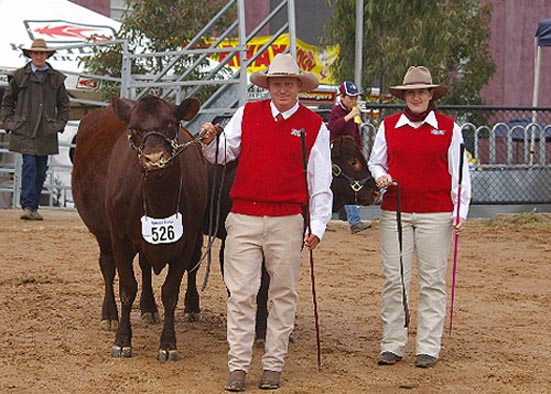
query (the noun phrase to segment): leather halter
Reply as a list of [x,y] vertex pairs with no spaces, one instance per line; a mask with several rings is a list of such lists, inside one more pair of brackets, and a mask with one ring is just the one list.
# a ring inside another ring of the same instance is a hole
[[357,200],[357,194],[367,183],[372,178],[369,176],[360,180],[356,180],[344,173],[341,167],[337,163],[332,163],[332,173],[335,178],[342,177],[347,181],[349,186],[354,193],[354,202],[358,205],[360,205]]
[[130,147],[138,153],[138,159],[141,160],[146,139],[152,136],[157,136],[163,139],[163,140],[171,149],[171,153],[168,159],[160,158],[162,159],[158,162],[150,164],[160,169],[164,168],[183,151],[193,144],[200,142],[203,136],[200,134],[193,140],[180,144],[178,142],[179,132],[184,127],[180,124],[175,133],[175,137],[172,139],[168,138],[165,134],[156,130],[152,130],[145,133],[139,146],[138,146],[133,142],[131,129],[128,133],[128,139]]

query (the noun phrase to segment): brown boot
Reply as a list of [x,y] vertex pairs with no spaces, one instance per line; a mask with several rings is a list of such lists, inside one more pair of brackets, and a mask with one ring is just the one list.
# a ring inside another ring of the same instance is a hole
[[236,370],[230,372],[226,383],[225,387],[224,387],[226,391],[235,392],[241,392],[245,390],[245,382],[246,372],[242,370]]
[[31,212],[32,220],[42,221],[43,220],[43,216],[37,211],[33,211]]
[[20,219],[25,220],[34,220],[33,216],[33,212],[28,208],[25,208],[23,211],[22,216],[21,214]]
[[402,357],[394,353],[387,351],[380,353],[377,362],[378,365],[393,365],[400,361]]
[[415,366],[419,368],[431,368],[436,364],[437,360],[437,358],[427,354],[418,354],[416,357]]
[[271,390],[279,389],[280,385],[281,372],[275,371],[264,370],[263,373],[259,386],[260,389]]

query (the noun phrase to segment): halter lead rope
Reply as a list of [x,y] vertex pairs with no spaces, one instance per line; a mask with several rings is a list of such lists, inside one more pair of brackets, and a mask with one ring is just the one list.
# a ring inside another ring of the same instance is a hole
[[398,235],[399,247],[400,277],[401,281],[402,303],[404,311],[404,320],[405,318],[404,326],[405,328],[409,327],[410,316],[405,283],[404,276],[403,253],[403,235],[401,217],[401,203],[400,186],[398,182],[393,178],[393,184],[397,187],[396,215]]

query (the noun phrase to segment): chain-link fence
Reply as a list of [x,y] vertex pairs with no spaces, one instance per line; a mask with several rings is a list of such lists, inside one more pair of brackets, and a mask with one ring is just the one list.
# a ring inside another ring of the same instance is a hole
[[[551,108],[470,106],[466,107],[441,105],[439,111],[454,118],[462,128],[470,163],[473,194],[472,204],[481,205],[551,204]],[[43,192],[43,204],[56,207],[72,207],[70,176],[72,161],[70,155],[77,127],[76,123],[71,123],[60,138],[60,154],[50,158],[50,168]],[[17,205],[19,188],[17,184],[18,169],[16,155],[7,151],[7,136],[0,130],[0,204],[4,207]],[[396,105],[379,105],[371,104],[363,108],[366,121],[361,127],[364,155],[368,158],[380,123],[384,117],[402,110],[404,106]],[[330,109],[317,111],[327,121]],[[229,116],[215,118],[217,122],[227,121]]]

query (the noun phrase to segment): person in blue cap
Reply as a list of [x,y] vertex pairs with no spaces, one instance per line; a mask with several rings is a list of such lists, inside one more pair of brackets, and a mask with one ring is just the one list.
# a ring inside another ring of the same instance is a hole
[[[361,93],[357,86],[351,81],[343,81],[339,87],[339,98],[337,103],[331,111],[328,123],[328,127],[330,131],[330,140],[333,141],[341,136],[349,136],[353,138],[358,146],[362,149],[362,143],[360,131],[361,117],[360,111],[357,107],[357,100]],[[369,228],[372,224],[371,220],[363,221],[362,222],[357,205],[345,205],[344,208],[347,220],[349,224],[351,233],[354,234]]]

